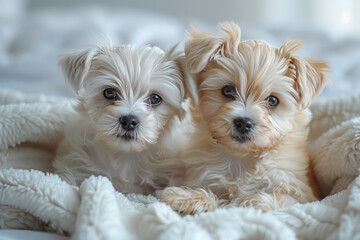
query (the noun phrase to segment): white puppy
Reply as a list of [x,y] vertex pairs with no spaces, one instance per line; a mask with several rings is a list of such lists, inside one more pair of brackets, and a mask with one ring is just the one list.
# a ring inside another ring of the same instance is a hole
[[183,55],[175,51],[175,47],[166,53],[156,47],[147,46],[138,48],[131,46],[124,46],[114,47],[109,46],[96,46],[90,49],[62,55],[59,62],[67,79],[78,94],[77,116],[69,124],[64,134],[64,138],[57,150],[54,166],[58,174],[69,183],[76,185],[91,175],[103,175],[109,177],[117,190],[127,193],[154,193],[154,190],[167,186],[171,176],[171,167],[167,167],[163,160],[181,150],[181,128],[173,128],[174,124],[179,124],[178,118],[183,112],[181,105],[185,95],[183,82],[184,76],[182,69]]

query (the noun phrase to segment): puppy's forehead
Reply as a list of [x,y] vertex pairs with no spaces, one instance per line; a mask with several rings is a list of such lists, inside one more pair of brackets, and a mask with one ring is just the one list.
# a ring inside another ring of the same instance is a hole
[[146,81],[148,78],[144,76],[151,76],[151,73],[156,70],[157,66],[163,62],[163,58],[165,54],[163,51],[156,47],[144,47],[138,48],[131,46],[121,46],[109,50],[95,57],[93,63],[93,68],[102,71],[107,71],[112,74],[119,77],[125,81],[138,81],[140,77],[145,77],[142,81]]
[[256,99],[267,97],[268,94],[279,91],[292,91],[291,87],[293,83],[293,80],[287,76],[289,61],[281,55],[279,49],[273,47],[265,41],[255,40],[248,40],[240,43],[237,50],[227,56],[218,59],[218,63],[221,68],[220,68],[226,78],[229,85],[235,85],[239,91],[239,94],[244,98],[251,96]]
[[242,48],[246,46],[251,48],[253,49],[261,47],[264,48],[272,49],[276,49],[267,42],[263,40],[243,40],[245,41],[241,41],[238,45],[238,51],[241,51]]
[[229,54],[228,58],[234,61],[240,68],[244,69],[249,76],[256,75],[260,72],[268,71],[266,72],[278,71],[280,67],[283,71],[287,67],[288,61],[280,54],[280,50],[272,46],[266,42],[261,40],[248,40],[239,43],[237,50],[233,54]]
[[91,69],[92,75],[101,75],[103,78],[103,83],[125,90],[133,90],[144,91],[149,90],[154,73],[156,74],[164,60],[165,53],[160,49],[156,47],[146,47],[136,48],[132,46],[122,46],[110,49],[109,49],[95,57],[92,63]]

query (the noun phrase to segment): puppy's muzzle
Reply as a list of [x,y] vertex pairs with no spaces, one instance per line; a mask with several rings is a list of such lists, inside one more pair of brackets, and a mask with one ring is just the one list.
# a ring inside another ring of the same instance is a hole
[[253,129],[255,125],[254,121],[249,118],[244,117],[241,117],[234,119],[234,121],[233,121],[237,134],[233,136],[234,139],[239,142],[244,142],[249,140],[249,135],[248,135]]
[[130,132],[130,131],[134,131],[138,125],[139,125],[140,121],[137,116],[131,115],[127,115],[119,118],[119,121],[121,125],[124,130]]

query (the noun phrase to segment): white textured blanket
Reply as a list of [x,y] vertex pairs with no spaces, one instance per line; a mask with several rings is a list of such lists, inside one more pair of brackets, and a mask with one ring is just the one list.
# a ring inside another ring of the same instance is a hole
[[[328,102],[319,102],[312,107],[314,119],[311,125],[310,148],[316,162],[315,166],[326,193],[341,191],[318,202],[302,204],[264,214],[259,211],[249,208],[220,209],[215,211],[194,216],[181,217],[154,197],[134,194],[126,195],[115,191],[110,181],[104,177],[92,177],[84,181],[79,188],[67,184],[55,175],[41,171],[51,171],[51,161],[56,143],[61,134],[62,126],[72,112],[70,101],[62,99],[53,99],[37,96],[25,96],[12,93],[10,99],[7,91],[0,91],[0,228],[20,228],[53,231],[63,234],[68,234],[74,239],[231,239],[360,239],[360,179],[359,175],[360,159],[360,96]],[[39,170],[24,170],[33,168]],[[320,167],[326,166],[325,170]]]

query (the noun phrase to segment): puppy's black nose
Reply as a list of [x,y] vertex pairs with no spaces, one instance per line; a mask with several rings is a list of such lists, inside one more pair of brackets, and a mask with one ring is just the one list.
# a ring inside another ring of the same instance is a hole
[[119,121],[123,129],[127,131],[132,131],[138,126],[140,121],[139,120],[136,116],[132,115],[128,115],[120,117]]
[[242,118],[236,118],[234,121],[235,126],[237,130],[240,134],[245,134],[249,132],[253,129],[254,125],[255,125],[253,121],[249,118],[243,117],[245,118],[240,117]]

